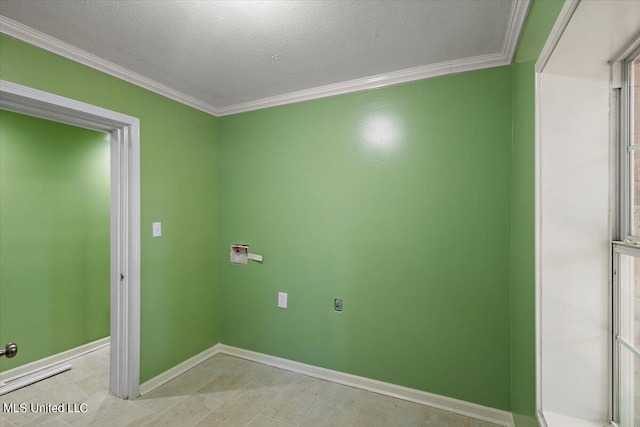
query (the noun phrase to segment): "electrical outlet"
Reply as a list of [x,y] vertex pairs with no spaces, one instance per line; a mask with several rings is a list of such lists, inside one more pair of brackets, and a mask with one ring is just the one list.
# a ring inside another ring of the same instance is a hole
[[343,308],[342,299],[334,299],[334,308],[335,312],[342,312],[343,310]]
[[281,308],[286,309],[287,307],[288,298],[288,294],[283,292],[278,292],[278,307]]

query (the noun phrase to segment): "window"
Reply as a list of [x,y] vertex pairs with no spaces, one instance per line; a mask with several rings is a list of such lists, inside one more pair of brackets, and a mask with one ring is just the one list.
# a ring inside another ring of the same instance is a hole
[[613,338],[613,421],[624,427],[640,426],[640,48],[622,64],[623,83],[619,94],[620,104],[619,113],[621,149],[619,175],[619,235],[624,242],[614,242],[613,247]]
[[[623,167],[621,172],[626,176],[624,180],[627,185],[622,201],[626,211],[622,219],[622,236],[631,241],[640,242],[640,236],[640,104],[640,56],[637,51],[631,58],[623,63],[623,85],[621,97],[621,126],[622,155]],[[626,198],[628,202],[624,203]]]

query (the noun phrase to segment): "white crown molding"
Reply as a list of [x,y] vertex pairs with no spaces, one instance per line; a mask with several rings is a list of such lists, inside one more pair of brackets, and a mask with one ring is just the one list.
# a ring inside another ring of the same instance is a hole
[[499,53],[423,66],[416,67],[347,81],[284,94],[220,108],[218,116],[223,116],[294,103],[384,87],[420,80],[459,73],[506,65],[510,63],[503,53]]
[[499,53],[485,55],[416,67],[347,81],[284,94],[219,108],[219,116],[223,116],[305,101],[378,88],[459,73],[507,65],[511,64],[530,5],[530,0],[516,0],[512,9],[508,20],[503,48]]
[[510,14],[506,29],[505,40],[502,50],[496,53],[410,68],[396,71],[269,97],[223,107],[216,107],[174,90],[166,86],[61,41],[10,19],[0,15],[0,32],[69,59],[197,109],[218,117],[283,105],[389,86],[453,74],[509,65],[512,61],[519,37],[529,9],[530,0],[516,0]]
[[531,0],[516,0],[512,9],[508,20],[504,46],[502,51],[511,64],[515,54],[521,32],[522,32],[524,25],[530,6]]
[[217,108],[190,96],[184,94],[104,59],[87,52],[4,16],[0,15],[0,32],[58,55],[135,85],[212,115],[217,115]]

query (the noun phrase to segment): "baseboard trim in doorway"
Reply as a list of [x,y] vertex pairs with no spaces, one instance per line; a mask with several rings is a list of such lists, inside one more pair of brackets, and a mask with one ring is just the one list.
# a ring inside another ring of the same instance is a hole
[[220,352],[220,343],[213,346],[194,356],[153,378],[140,385],[140,395],[142,396],[149,393],[155,389],[168,382],[211,357]]
[[21,377],[33,374],[43,370],[48,369],[65,362],[109,345],[110,341],[110,337],[106,337],[51,356],[8,370],[0,373],[0,386],[4,386],[6,383],[14,381]]

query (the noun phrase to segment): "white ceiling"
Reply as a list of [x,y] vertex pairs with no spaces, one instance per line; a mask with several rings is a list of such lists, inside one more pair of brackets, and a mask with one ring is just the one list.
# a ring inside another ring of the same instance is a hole
[[216,115],[221,115],[434,76],[509,63],[529,4],[529,0],[316,1],[233,1],[23,0],[0,0],[0,31],[70,58]]

